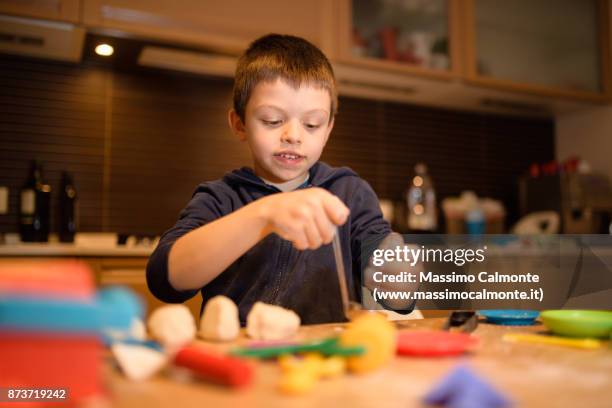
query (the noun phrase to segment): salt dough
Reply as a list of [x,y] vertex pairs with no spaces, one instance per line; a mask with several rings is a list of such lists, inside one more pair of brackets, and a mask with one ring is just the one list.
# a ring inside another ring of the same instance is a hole
[[238,309],[234,302],[230,298],[223,296],[216,296],[207,301],[200,323],[200,336],[208,340],[219,341],[229,341],[234,339],[238,336],[240,328]]
[[246,330],[249,337],[262,340],[279,340],[288,338],[294,335],[297,331],[300,325],[300,317],[294,312],[275,305],[271,305],[260,302],[256,302],[247,316],[247,326]]
[[394,325],[388,321],[385,317],[377,313],[367,313],[357,317],[349,323],[345,331],[341,332],[339,343],[343,346],[349,347],[354,346],[363,346],[367,349],[363,355],[347,357],[347,365],[349,370],[355,373],[363,373],[375,370],[390,362],[395,355],[396,351],[397,331]]
[[111,346],[112,352],[118,364],[125,375],[130,379],[136,381],[146,380],[163,368],[167,361],[167,356],[161,352],[145,346],[116,343]]
[[166,305],[155,310],[151,315],[148,321],[149,330],[153,338],[159,341],[165,347],[173,351],[175,351],[194,340],[196,333],[196,328],[195,321],[188,308],[183,305]]
[[132,319],[132,323],[130,328],[130,332],[131,338],[142,341],[145,341],[147,336],[146,332],[146,328],[144,323],[141,319],[137,318]]

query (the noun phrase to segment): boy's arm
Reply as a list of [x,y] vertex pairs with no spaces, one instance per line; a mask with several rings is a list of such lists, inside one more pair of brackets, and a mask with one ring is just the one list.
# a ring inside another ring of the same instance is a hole
[[323,189],[311,188],[287,193],[279,193],[270,195],[255,201],[230,214],[196,227],[178,238],[167,250],[166,282],[169,283],[171,295],[176,295],[177,301],[182,301],[192,296],[202,287],[210,282],[259,241],[270,233],[276,233],[283,238],[292,242],[298,249],[315,248],[332,240],[335,226],[343,224],[348,216],[348,210],[339,199]]
[[198,290],[177,290],[170,284],[168,262],[169,254],[176,241],[189,232],[220,217],[231,210],[231,202],[214,188],[209,188],[208,184],[201,184],[197,189],[188,204],[181,212],[178,220],[173,227],[166,231],[161,237],[157,246],[149,258],[146,269],[146,277],[148,288],[153,295],[164,302],[173,303],[182,303],[197,294]]
[[[371,290],[375,284],[371,276],[368,276],[368,272],[372,272],[372,268],[367,268],[369,261],[365,255],[370,254],[376,249],[388,246],[403,245],[403,240],[400,234],[393,233],[388,222],[383,218],[377,195],[368,183],[364,179],[360,179],[350,207],[351,211],[351,248],[353,255],[353,263],[356,267],[355,273],[361,274],[362,269],[364,273],[364,280],[361,284]],[[414,307],[413,302],[409,301],[398,300],[396,301],[389,301],[387,305],[382,305],[402,313],[409,313]],[[402,284],[385,284],[377,283],[376,286],[383,290],[415,290],[417,285],[408,284],[401,288]],[[392,264],[388,264],[383,269],[386,274],[393,274],[401,272]]]

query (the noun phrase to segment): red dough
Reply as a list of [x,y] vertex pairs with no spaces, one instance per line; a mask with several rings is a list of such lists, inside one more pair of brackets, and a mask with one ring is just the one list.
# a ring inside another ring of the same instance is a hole
[[35,298],[52,298],[64,300],[83,300],[87,301],[93,298],[95,294],[95,288],[91,269],[84,262],[72,260],[32,261],[24,260],[23,261],[5,262],[0,266],[0,296],[19,296],[24,297],[31,296]]
[[190,369],[203,378],[217,383],[234,387],[239,387],[247,385],[252,382],[253,374],[253,370],[251,365],[240,359],[211,352],[202,347],[190,345],[183,348],[177,354],[174,361],[177,366],[185,367]]
[[405,355],[429,357],[458,355],[470,350],[477,346],[478,342],[477,338],[466,333],[439,331],[405,331],[398,334],[397,355]]
[[[83,334],[79,335],[59,333],[0,331],[0,383],[1,387],[44,388],[68,388],[68,399],[73,402],[97,395],[101,393],[100,374],[103,353],[102,345],[96,334]],[[23,406],[18,403],[14,406]]]

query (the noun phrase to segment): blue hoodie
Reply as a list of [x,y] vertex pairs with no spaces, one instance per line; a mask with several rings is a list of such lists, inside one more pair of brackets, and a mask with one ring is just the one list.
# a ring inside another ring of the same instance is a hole
[[[182,303],[201,291],[203,299],[202,307],[211,298],[217,295],[224,295],[230,298],[238,305],[240,320],[243,325],[253,304],[258,301],[279,305],[294,310],[305,324],[323,323],[345,321],[343,314],[336,268],[331,244],[312,250],[299,251],[289,242],[272,233],[240,257],[218,276],[201,289],[182,291],[175,290],[168,281],[168,255],[174,242],[185,234],[198,227],[228,214],[262,197],[281,192],[276,187],[266,184],[248,168],[242,168],[227,174],[220,180],[200,184],[174,226],[163,234],[147,265],[147,283],[150,291],[160,300],[170,303]],[[362,244],[373,237],[378,241],[391,232],[389,225],[382,217],[377,196],[369,184],[349,168],[334,168],[322,162],[318,162],[310,168],[308,182],[298,188],[320,187],[339,197],[350,210],[349,219],[339,229],[350,299],[361,301],[361,271],[360,260]]]

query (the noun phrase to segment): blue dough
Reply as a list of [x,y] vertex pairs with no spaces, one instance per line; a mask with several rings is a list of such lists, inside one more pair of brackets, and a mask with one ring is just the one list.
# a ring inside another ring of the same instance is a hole
[[466,366],[458,366],[440,382],[440,383],[427,393],[424,399],[424,403],[428,405],[440,405],[452,408],[469,408],[473,407],[486,408],[504,408],[512,405],[509,399],[508,399],[489,384],[475,374]]
[[96,298],[89,301],[59,299],[16,295],[0,297],[0,331],[6,330],[56,332],[63,333],[88,333],[101,335],[106,339],[111,332],[123,332],[128,333],[134,319],[143,317],[144,311],[142,304],[139,298],[127,288],[119,287],[113,287],[101,290]]

